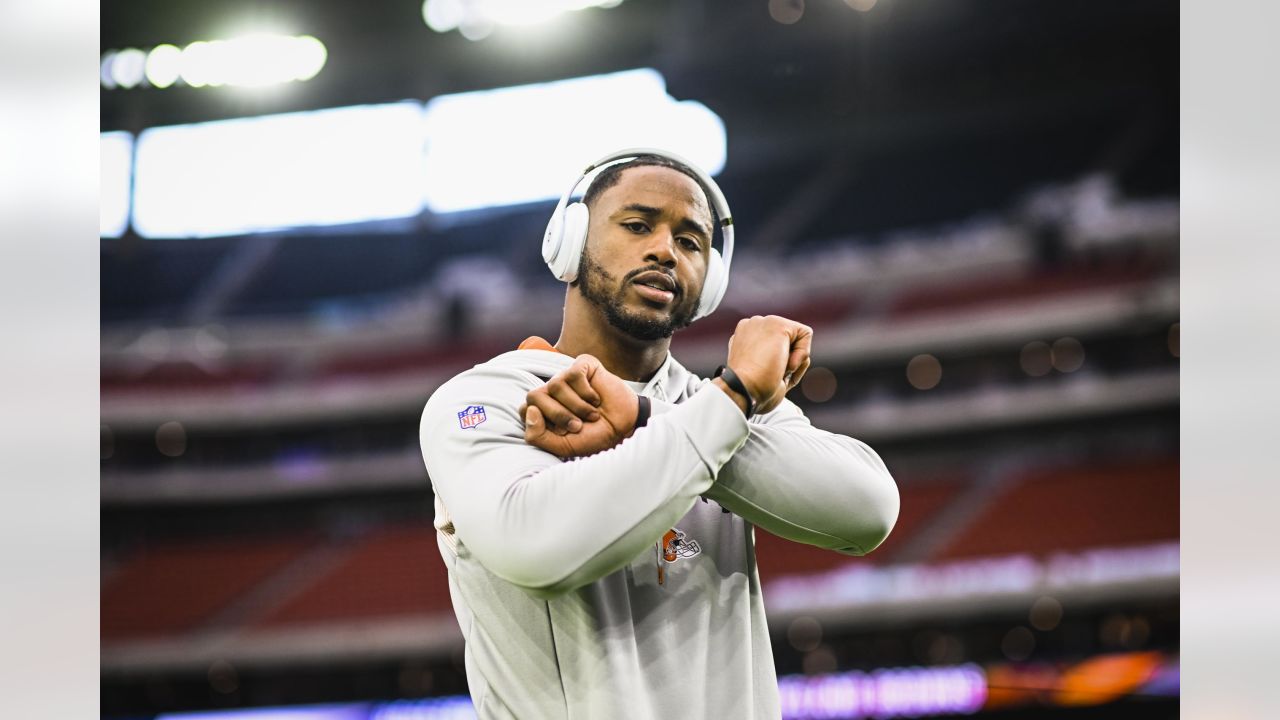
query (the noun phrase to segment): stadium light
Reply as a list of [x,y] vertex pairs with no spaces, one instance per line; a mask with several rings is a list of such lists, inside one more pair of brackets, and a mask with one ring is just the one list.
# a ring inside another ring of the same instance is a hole
[[100,236],[104,238],[119,238],[125,231],[128,223],[133,139],[128,132],[108,132],[100,134]]
[[137,86],[144,80],[146,53],[136,48],[127,48],[117,53],[111,66],[111,77],[116,85],[127,89]]
[[[692,101],[677,101],[666,93],[664,77],[653,69],[642,69],[605,75],[437,97],[426,105],[427,156],[426,205],[434,213],[446,213],[554,199],[564,192],[564,183],[591,161],[621,147],[647,146],[664,148],[684,156],[713,175],[724,168],[726,156],[726,131],[722,120],[702,104]],[[618,108],[643,108],[643,112],[618,112]]]
[[457,30],[470,40],[480,40],[489,35],[496,26],[527,26],[545,23],[565,13],[594,7],[611,8],[620,4],[623,0],[425,0],[422,9],[424,21],[432,30],[442,33]]
[[148,53],[145,68],[145,75],[148,82],[153,86],[159,88],[167,88],[180,78],[181,70],[181,50],[174,45],[162,44],[154,48]]
[[140,236],[151,238],[209,237],[298,227],[349,224],[416,216],[422,208],[422,105],[414,101],[146,129],[137,140],[133,224]]
[[100,60],[100,83],[103,88],[108,89],[114,89],[116,86],[112,73],[114,62],[118,51],[112,50],[103,54]]
[[132,48],[104,53],[100,67],[101,83],[104,88],[147,86],[161,88],[173,86],[179,81],[191,87],[262,87],[313,79],[327,63],[327,49],[321,41],[311,36],[292,36],[257,33],[226,40],[196,41],[181,49],[169,44],[159,45],[147,51]]
[[[727,135],[721,118],[698,102],[676,100],[667,94],[663,77],[653,69],[642,69],[606,75],[437,97],[426,105],[410,101],[147,129],[137,138],[133,164],[132,225],[145,238],[208,237],[411,218],[425,210],[447,214],[554,199],[564,191],[563,184],[588,162],[623,146],[653,146],[680,153],[713,175],[724,169]],[[181,74],[192,84],[222,82],[231,76],[211,76],[201,58],[214,44],[202,42],[180,51]],[[125,194],[113,204],[104,196],[103,237],[122,234],[125,222],[117,217],[129,207],[127,167],[116,185]],[[153,53],[148,73],[163,82],[173,72],[174,49]],[[109,160],[104,138],[104,194],[109,184],[105,173],[123,161]],[[643,108],[643,112],[617,113],[619,107]]]

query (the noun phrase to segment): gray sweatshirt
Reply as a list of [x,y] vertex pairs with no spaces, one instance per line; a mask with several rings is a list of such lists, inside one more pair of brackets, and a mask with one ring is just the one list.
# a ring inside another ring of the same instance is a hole
[[653,415],[647,425],[613,449],[567,462],[525,443],[519,409],[528,392],[571,365],[573,358],[544,350],[515,350],[461,373],[440,387],[426,404],[420,426],[422,451],[434,492],[439,546],[448,570],[451,598],[465,641],[465,669],[479,718],[663,719],[672,717],[756,720],[780,717],[776,678],[754,552],[754,525],[788,539],[852,555],[864,554],[882,542],[897,519],[899,500],[895,484],[877,454],[857,440],[819,430],[789,401],[749,422],[725,393],[687,371],[670,356],[649,383],[628,383],[652,401]]

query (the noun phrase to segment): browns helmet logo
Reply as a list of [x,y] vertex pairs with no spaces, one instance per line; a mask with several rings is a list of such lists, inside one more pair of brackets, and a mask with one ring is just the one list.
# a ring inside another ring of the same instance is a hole
[[663,538],[655,545],[658,552],[657,571],[657,577],[659,585],[664,585],[666,576],[664,562],[671,563],[681,558],[690,558],[701,554],[701,549],[697,541],[688,538],[685,532],[677,528],[673,528],[664,534]]
[[663,559],[669,562],[673,562],[680,558],[689,558],[700,554],[701,549],[697,541],[688,539],[687,534],[676,527],[664,534],[661,544]]

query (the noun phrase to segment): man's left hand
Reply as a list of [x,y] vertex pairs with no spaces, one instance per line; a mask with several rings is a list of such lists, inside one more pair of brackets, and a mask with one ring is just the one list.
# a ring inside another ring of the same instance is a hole
[[612,448],[632,434],[639,411],[637,395],[619,378],[606,370],[597,358],[584,354],[578,356],[571,367],[555,376],[543,386],[529,392],[519,411],[525,422],[525,439],[527,443],[563,458],[584,457]]

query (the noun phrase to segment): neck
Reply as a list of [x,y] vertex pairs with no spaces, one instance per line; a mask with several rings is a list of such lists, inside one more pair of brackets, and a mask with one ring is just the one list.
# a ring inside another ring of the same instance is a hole
[[596,357],[609,372],[625,380],[648,382],[666,360],[669,351],[670,337],[649,341],[639,340],[626,334],[609,324],[603,314],[571,288],[566,299],[565,313],[560,336],[554,345],[559,352],[575,357],[585,353]]

